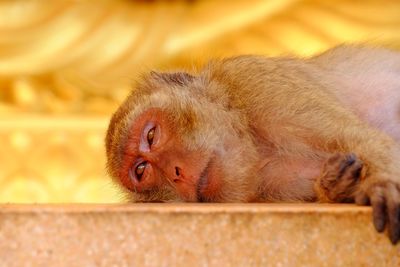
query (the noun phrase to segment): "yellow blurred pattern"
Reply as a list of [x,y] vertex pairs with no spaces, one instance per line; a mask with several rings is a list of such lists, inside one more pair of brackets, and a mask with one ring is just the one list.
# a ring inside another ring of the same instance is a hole
[[108,122],[106,118],[88,118],[80,117],[72,118],[19,115],[0,119],[0,202],[117,202],[121,199],[116,188],[106,176],[103,142],[104,132]]
[[129,92],[131,83],[141,73],[151,69],[183,68],[194,69],[214,57],[223,57],[245,53],[273,55],[291,54],[304,56],[311,55],[343,42],[366,42],[400,48],[400,1],[314,0],[266,0],[129,1],[72,1],[0,0],[0,202],[120,202],[120,196],[105,174],[103,140],[108,118],[112,112]]

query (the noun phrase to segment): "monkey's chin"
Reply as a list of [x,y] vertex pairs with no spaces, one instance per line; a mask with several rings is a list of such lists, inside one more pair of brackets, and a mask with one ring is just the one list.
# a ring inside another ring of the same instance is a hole
[[221,198],[221,182],[219,168],[216,165],[216,158],[212,157],[209,161],[204,169],[200,174],[199,179],[197,183],[196,190],[197,202],[225,202]]

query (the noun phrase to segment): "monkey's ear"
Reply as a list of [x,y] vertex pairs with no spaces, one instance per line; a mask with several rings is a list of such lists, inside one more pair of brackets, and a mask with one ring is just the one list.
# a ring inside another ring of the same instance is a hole
[[171,84],[186,85],[190,83],[194,80],[195,77],[188,73],[184,72],[163,73],[156,72],[151,70],[150,75],[150,76],[161,81]]

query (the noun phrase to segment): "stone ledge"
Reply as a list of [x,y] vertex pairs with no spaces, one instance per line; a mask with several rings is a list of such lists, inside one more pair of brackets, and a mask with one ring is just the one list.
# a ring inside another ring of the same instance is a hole
[[347,205],[292,204],[133,204],[129,205],[0,205],[0,266],[175,266],[348,266],[400,266],[400,245],[392,246],[385,235],[376,233],[371,222],[371,208]]

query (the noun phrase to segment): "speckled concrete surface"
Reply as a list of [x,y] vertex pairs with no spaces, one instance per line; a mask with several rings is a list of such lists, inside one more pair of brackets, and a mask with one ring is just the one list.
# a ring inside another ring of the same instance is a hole
[[291,266],[400,266],[400,245],[392,246],[385,235],[376,233],[370,221],[371,211],[369,207],[358,207],[350,205],[288,205],[266,204],[223,205],[189,204],[137,204],[133,205],[0,205],[0,266],[108,266]]

